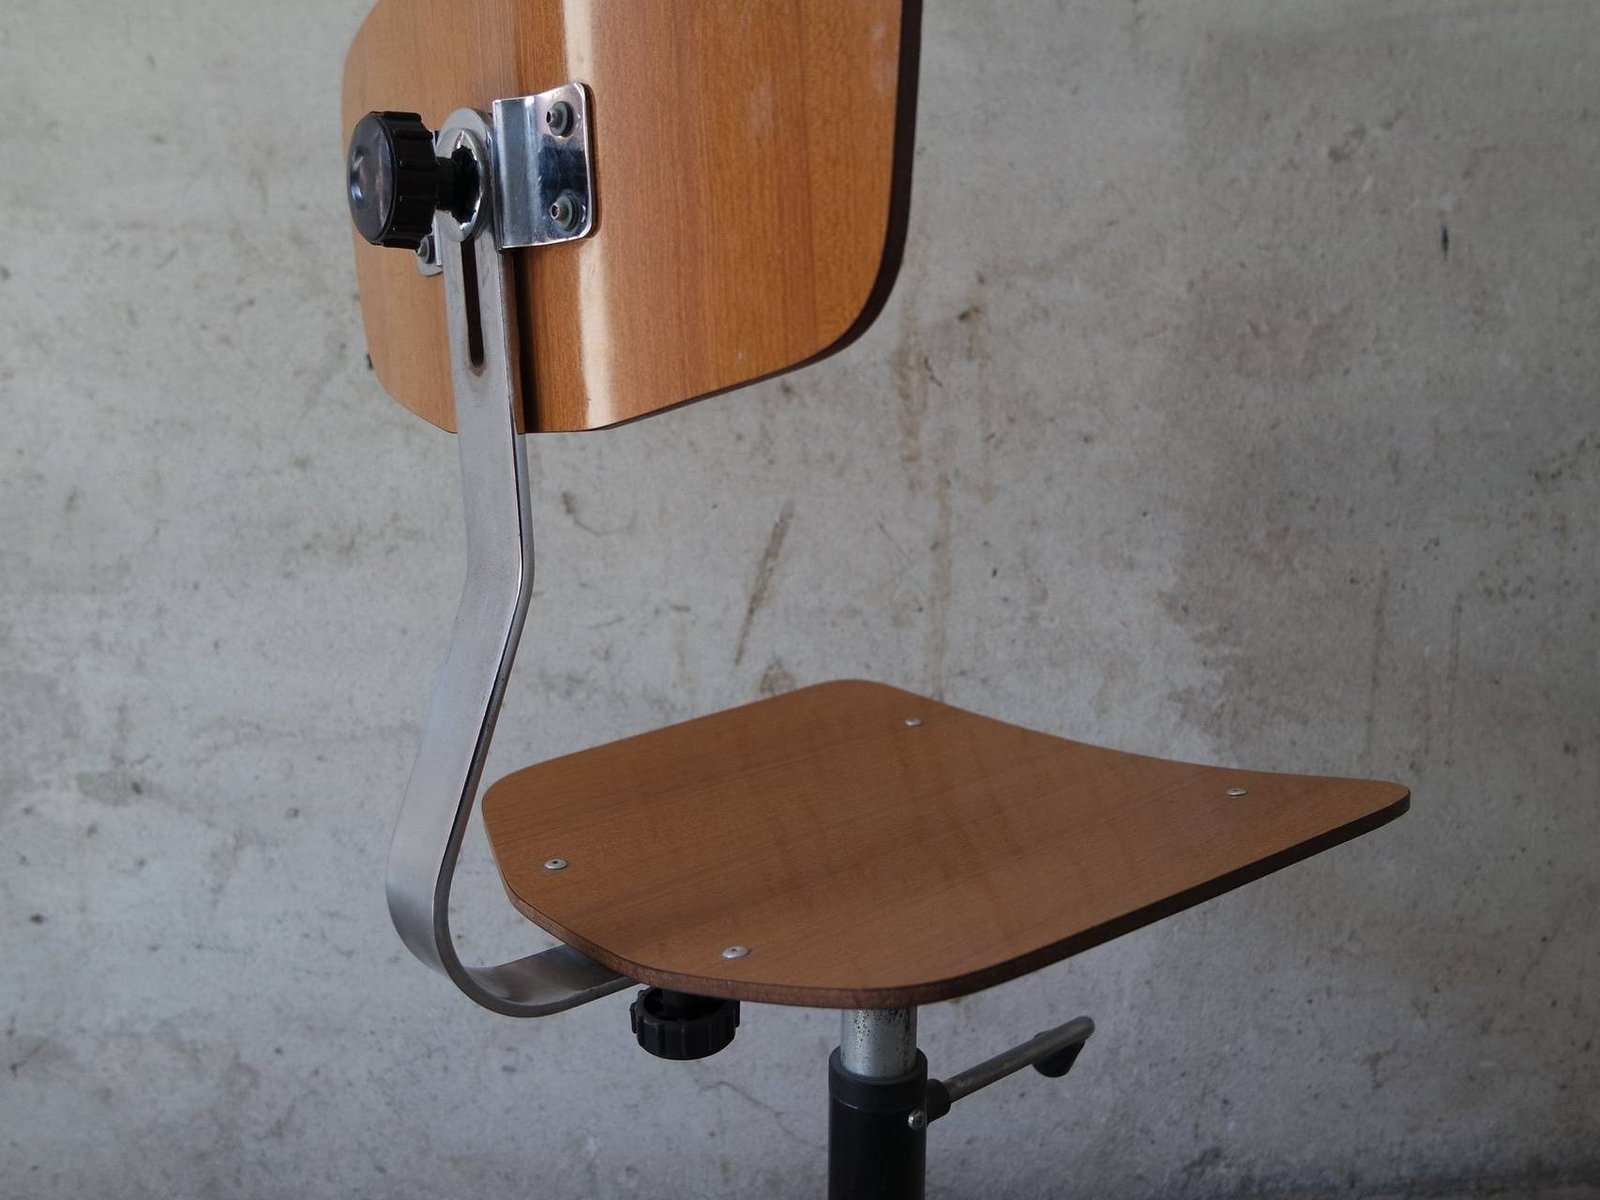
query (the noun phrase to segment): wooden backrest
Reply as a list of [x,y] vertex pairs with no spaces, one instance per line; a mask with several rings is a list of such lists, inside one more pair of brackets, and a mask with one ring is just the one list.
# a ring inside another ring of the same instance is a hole
[[[920,0],[379,0],[348,51],[342,111],[346,133],[369,110],[415,110],[435,129],[450,112],[579,80],[592,91],[596,233],[581,242],[514,252],[521,360],[530,431],[585,430],[621,423],[802,365],[846,345],[877,315],[898,267],[909,187]],[[380,382],[402,405],[445,429],[454,428],[440,279],[421,277],[409,255],[357,240],[357,272],[369,351]]]

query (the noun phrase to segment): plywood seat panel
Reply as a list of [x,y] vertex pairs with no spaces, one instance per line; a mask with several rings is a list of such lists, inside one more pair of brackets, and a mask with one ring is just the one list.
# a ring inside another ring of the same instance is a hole
[[[950,999],[1039,968],[1381,825],[1406,810],[1408,792],[1394,783],[1238,771],[1170,761],[1091,746],[997,721],[883,685],[851,681],[824,684],[567,756],[517,772],[489,788],[483,805],[491,844],[513,903],[538,925],[633,979],[708,995],[824,1007],[897,1007]],[[743,958],[722,957],[734,945],[749,947]],[[569,865],[554,872],[543,865],[555,857]]]

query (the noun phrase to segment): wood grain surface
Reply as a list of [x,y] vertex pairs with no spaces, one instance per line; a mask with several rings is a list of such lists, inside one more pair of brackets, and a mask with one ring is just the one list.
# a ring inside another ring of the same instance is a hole
[[[844,345],[875,316],[897,269],[908,197],[919,0],[856,0],[658,0],[601,4],[590,0],[380,0],[361,28],[347,56],[343,97],[345,133],[369,110],[416,110],[435,129],[450,112],[579,80],[591,88],[597,198],[595,235],[578,243],[512,252],[530,430],[583,430],[616,424],[803,364]],[[440,279],[420,278],[410,255],[369,246],[356,238],[357,274],[369,349],[380,382],[398,402],[443,428],[453,428]]]
[[[483,805],[491,844],[513,903],[541,927],[633,979],[701,994],[822,1007],[900,1007],[947,999],[1004,981],[1110,939],[1383,824],[1406,810],[1409,792],[1398,784],[1227,770],[1122,753],[1030,731],[881,685],[837,681],[564,757],[514,774],[491,787]],[[729,960],[720,951],[747,945],[748,957]],[[563,871],[543,868],[552,857],[568,861]]]

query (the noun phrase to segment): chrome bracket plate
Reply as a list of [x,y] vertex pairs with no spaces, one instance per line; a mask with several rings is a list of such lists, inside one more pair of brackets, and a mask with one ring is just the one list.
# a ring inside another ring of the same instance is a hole
[[[544,1016],[629,987],[629,981],[566,944],[498,966],[468,967],[458,958],[450,927],[449,901],[453,877],[528,607],[534,567],[527,463],[514,343],[514,299],[507,277],[509,262],[493,245],[493,189],[486,189],[469,221],[439,213],[433,231],[445,282],[449,350],[463,480],[467,574],[445,661],[435,679],[419,748],[391,845],[386,887],[391,917],[402,939],[419,959],[446,974],[469,998],[494,1011],[515,1016]],[[491,131],[482,114],[466,108],[450,116],[439,142],[475,158],[481,180],[490,177]]]
[[505,250],[571,241],[587,236],[594,228],[595,217],[588,93],[583,84],[571,83],[534,95],[493,101],[492,122],[496,167],[494,181],[497,242]]

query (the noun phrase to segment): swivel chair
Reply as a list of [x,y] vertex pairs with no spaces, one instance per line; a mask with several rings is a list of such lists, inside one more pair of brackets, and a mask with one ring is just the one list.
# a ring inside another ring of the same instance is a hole
[[829,1194],[836,1199],[921,1197],[927,1127],[976,1090],[1026,1066],[1063,1076],[1094,1029],[1081,1017],[940,1081],[916,1046],[916,1009],[1004,983],[1376,828],[1405,811],[1409,793],[1398,784],[1222,769],[1124,753],[1010,725],[887,686],[849,680],[810,687],[532,766],[493,784],[483,797],[487,835],[512,904],[561,944],[513,962],[474,968],[459,961],[449,926],[450,885],[529,601],[533,569],[526,436],[610,427],[808,364],[847,345],[879,312],[897,270],[909,201],[920,12],[916,0],[678,0],[600,7],[583,0],[379,0],[348,53],[343,100],[359,289],[377,379],[398,402],[459,438],[468,576],[392,844],[387,897],[405,944],[480,1005],[510,1016],[543,1017],[638,984],[632,1031],[646,1051],[674,1060],[709,1056],[735,1037],[741,1001],[840,1009],[841,1041],[830,1062]]

